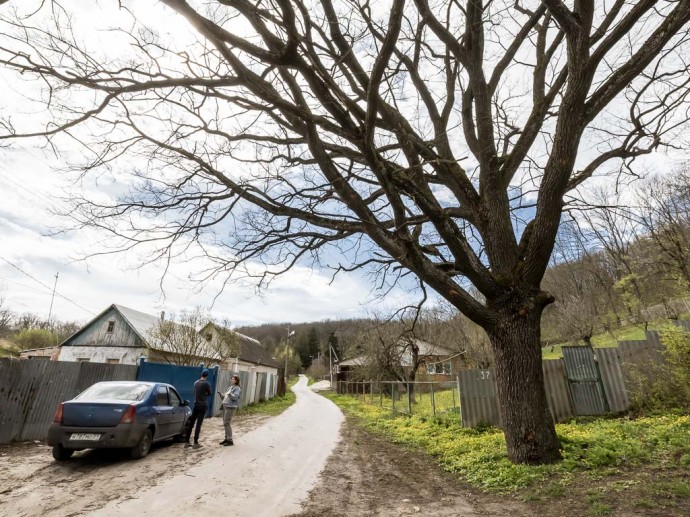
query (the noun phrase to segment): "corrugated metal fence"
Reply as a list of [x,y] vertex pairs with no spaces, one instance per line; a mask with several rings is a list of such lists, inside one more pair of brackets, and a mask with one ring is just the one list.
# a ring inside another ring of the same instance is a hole
[[[648,331],[645,340],[619,341],[617,347],[606,348],[576,347],[563,347],[563,359],[543,360],[545,389],[550,410],[555,421],[563,421],[575,415],[600,415],[608,412],[617,413],[626,411],[630,406],[627,385],[631,376],[645,374],[645,368],[664,361],[659,335],[656,331]],[[473,427],[480,424],[489,424],[501,427],[502,422],[498,402],[495,375],[493,369],[483,370],[461,370],[457,375],[462,423],[463,427]],[[359,386],[365,399],[367,382],[341,382],[337,386],[339,393],[359,394]],[[392,404],[393,411],[408,412],[406,404]],[[680,322],[680,326],[690,329],[690,323]],[[379,397],[369,397],[370,402],[377,403]],[[422,391],[420,386],[414,388],[415,392]],[[650,368],[651,375],[658,370]]]
[[[194,390],[194,383],[200,378],[202,370],[206,369],[203,365],[195,366],[191,366],[150,362],[142,358],[139,363],[136,379],[142,381],[161,382],[171,384],[177,391],[184,400],[188,400],[193,406],[195,397]],[[214,415],[214,411],[220,404],[216,399],[215,388],[219,369],[217,365],[216,367],[207,368],[209,372],[208,381],[211,385],[213,391],[208,398],[208,408],[205,416],[209,417]]]
[[[264,372],[248,372],[244,371],[238,372],[220,371],[217,378],[216,391],[221,395],[225,393],[230,385],[230,380],[233,375],[237,375],[240,377],[241,395],[240,408],[251,404],[256,403],[272,398],[277,395],[278,380],[278,376]],[[218,416],[222,413],[222,408],[219,402],[214,408],[214,416]]]
[[[36,360],[22,360],[2,358],[0,362],[0,445],[14,441],[43,440],[59,403],[72,398],[96,382],[114,380],[136,380],[141,369],[141,380],[168,382],[176,386],[184,398],[191,398],[188,392],[200,373],[200,367],[179,367],[146,362],[144,369],[137,365],[117,365],[101,363]],[[266,373],[243,372],[239,372],[242,389],[241,407],[275,396],[278,382],[277,376]],[[227,391],[233,372],[219,371],[213,383],[220,393]],[[189,382],[181,382],[179,368],[188,368],[193,372]],[[214,416],[220,415],[220,401],[214,394],[214,403],[210,406]]]

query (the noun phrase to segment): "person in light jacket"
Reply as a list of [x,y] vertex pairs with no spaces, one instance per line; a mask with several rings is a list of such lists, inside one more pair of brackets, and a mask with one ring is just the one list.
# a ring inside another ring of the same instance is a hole
[[234,445],[232,437],[232,431],[231,422],[233,417],[239,406],[241,394],[240,379],[238,375],[233,375],[231,379],[229,388],[225,394],[222,402],[223,408],[223,420],[225,431],[225,439],[219,444],[225,446],[230,446]]

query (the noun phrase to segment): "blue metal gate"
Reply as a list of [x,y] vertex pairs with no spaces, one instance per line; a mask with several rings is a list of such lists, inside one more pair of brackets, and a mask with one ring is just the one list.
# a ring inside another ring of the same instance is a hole
[[[161,382],[170,384],[174,386],[183,399],[190,401],[193,405],[194,397],[194,382],[199,379],[204,366],[184,366],[149,362],[142,358],[139,363],[137,375],[137,380],[142,381]],[[212,416],[214,407],[218,402],[216,399],[216,387],[219,367],[215,366],[207,369],[209,370],[208,382],[211,384],[212,392],[208,399],[208,409],[206,415],[208,417]]]

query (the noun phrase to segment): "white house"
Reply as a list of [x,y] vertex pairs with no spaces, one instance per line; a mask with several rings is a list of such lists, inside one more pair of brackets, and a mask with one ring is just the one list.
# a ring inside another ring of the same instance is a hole
[[[243,376],[246,371],[247,386],[251,387],[251,392],[245,395],[252,401],[259,399],[270,398],[278,381],[278,371],[281,366],[262,346],[257,340],[213,323],[209,323],[201,329],[200,333],[213,348],[229,349],[235,352],[233,357],[227,357],[221,364],[221,369],[239,373]],[[256,391],[261,384],[257,379],[263,374],[272,381],[265,384],[263,392],[257,393]]]
[[200,334],[215,348],[228,337],[237,341],[226,348],[230,349],[235,349],[237,353],[232,357],[225,358],[224,363],[224,369],[238,372],[247,371],[245,372],[266,373],[277,375],[280,364],[274,359],[270,355],[263,347],[259,341],[235,331],[220,326],[213,323],[209,323],[200,330]]
[[[151,338],[151,333],[160,323],[163,313],[160,318],[119,305],[113,304],[68,338],[60,346],[58,361],[82,361],[117,364],[136,364],[141,357],[156,362],[167,362],[173,353],[164,346]],[[221,358],[210,346],[203,346],[195,351],[194,361],[203,362],[208,364],[220,362]]]

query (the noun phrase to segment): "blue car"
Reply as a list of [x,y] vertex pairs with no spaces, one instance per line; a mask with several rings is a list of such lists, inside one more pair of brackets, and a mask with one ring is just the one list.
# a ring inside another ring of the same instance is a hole
[[186,422],[192,413],[188,401],[182,399],[173,386],[163,383],[131,381],[98,382],[73,399],[60,404],[48,432],[48,443],[52,448],[53,457],[58,461],[68,460],[76,450],[103,448],[128,448],[133,459],[142,458],[148,454],[152,443],[167,439],[179,439],[184,435]]

